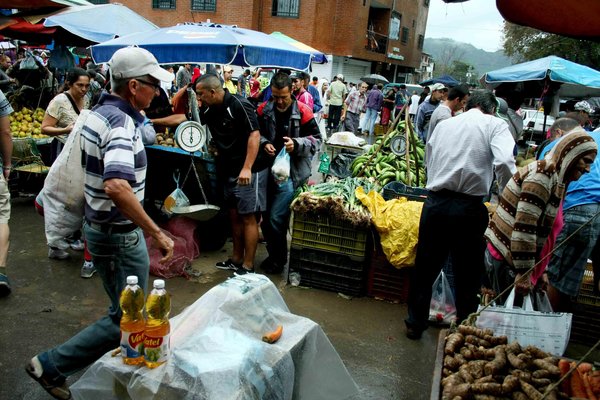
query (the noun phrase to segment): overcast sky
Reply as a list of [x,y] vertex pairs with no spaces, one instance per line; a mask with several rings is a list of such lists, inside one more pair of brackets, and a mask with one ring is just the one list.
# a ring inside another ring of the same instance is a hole
[[500,49],[502,45],[502,33],[503,19],[496,7],[494,0],[471,0],[460,3],[447,4],[440,0],[431,0],[425,37],[430,38],[450,38],[457,41],[469,43],[487,51],[495,51]]

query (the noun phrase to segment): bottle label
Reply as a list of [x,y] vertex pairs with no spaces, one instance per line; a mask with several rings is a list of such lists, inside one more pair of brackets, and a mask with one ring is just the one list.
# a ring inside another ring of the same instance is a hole
[[145,338],[144,331],[137,332],[133,332],[121,331],[121,338],[120,342],[121,352],[122,357],[127,358],[137,358],[143,356],[144,340]]
[[146,336],[144,340],[144,357],[147,362],[157,363],[161,363],[166,362],[169,357],[170,349],[170,334],[166,334],[168,335],[157,337],[152,337]]

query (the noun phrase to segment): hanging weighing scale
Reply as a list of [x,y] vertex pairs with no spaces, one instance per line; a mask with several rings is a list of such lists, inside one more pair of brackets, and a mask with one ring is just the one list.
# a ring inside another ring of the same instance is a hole
[[197,181],[205,204],[199,204],[172,208],[172,213],[185,216],[198,221],[208,221],[217,215],[220,209],[218,206],[209,204],[195,165],[193,154],[205,147],[207,140],[207,131],[205,126],[195,121],[186,121],[179,125],[176,129],[174,136],[175,142],[179,148],[190,153],[190,165],[181,187],[185,185],[190,172],[193,169]]
[[406,152],[406,139],[403,135],[399,135],[394,137],[393,137],[390,142],[390,148],[393,154],[397,155],[398,156],[404,156]]

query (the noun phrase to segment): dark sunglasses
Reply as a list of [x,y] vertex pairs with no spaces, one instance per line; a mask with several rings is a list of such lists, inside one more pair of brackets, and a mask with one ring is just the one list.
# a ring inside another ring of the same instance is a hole
[[149,86],[151,86],[156,90],[160,90],[161,86],[160,83],[154,83],[144,80],[137,78],[134,79],[139,82],[140,82]]

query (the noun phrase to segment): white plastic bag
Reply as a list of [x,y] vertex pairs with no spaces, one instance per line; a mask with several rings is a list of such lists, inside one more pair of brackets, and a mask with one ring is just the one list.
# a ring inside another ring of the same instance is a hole
[[287,152],[285,147],[283,147],[277,156],[271,169],[272,174],[275,181],[278,185],[285,183],[289,179],[290,173],[290,156]]
[[516,340],[522,346],[533,345],[554,355],[562,356],[569,341],[572,318],[573,314],[535,311],[530,296],[524,296],[523,309],[514,307],[515,292],[514,287],[504,306],[489,307],[481,311],[476,323],[478,328],[491,328],[496,336],[504,335],[508,337],[509,342]]
[[442,269],[432,287],[432,296],[430,304],[429,320],[441,324],[450,324],[456,321],[457,315],[454,297],[449,283]]
[[49,246],[65,249],[70,245],[63,239],[82,227],[85,201],[84,196],[84,170],[81,163],[82,153],[80,143],[81,130],[89,114],[89,110],[83,110],[76,121],[72,132],[68,135],[65,145],[58,157],[53,163],[45,180],[42,191],[46,239]]
[[174,208],[185,207],[190,206],[190,201],[184,193],[179,186],[179,173],[178,171],[173,174],[173,178],[176,184],[176,189],[165,199],[163,208],[166,213],[171,214]]

